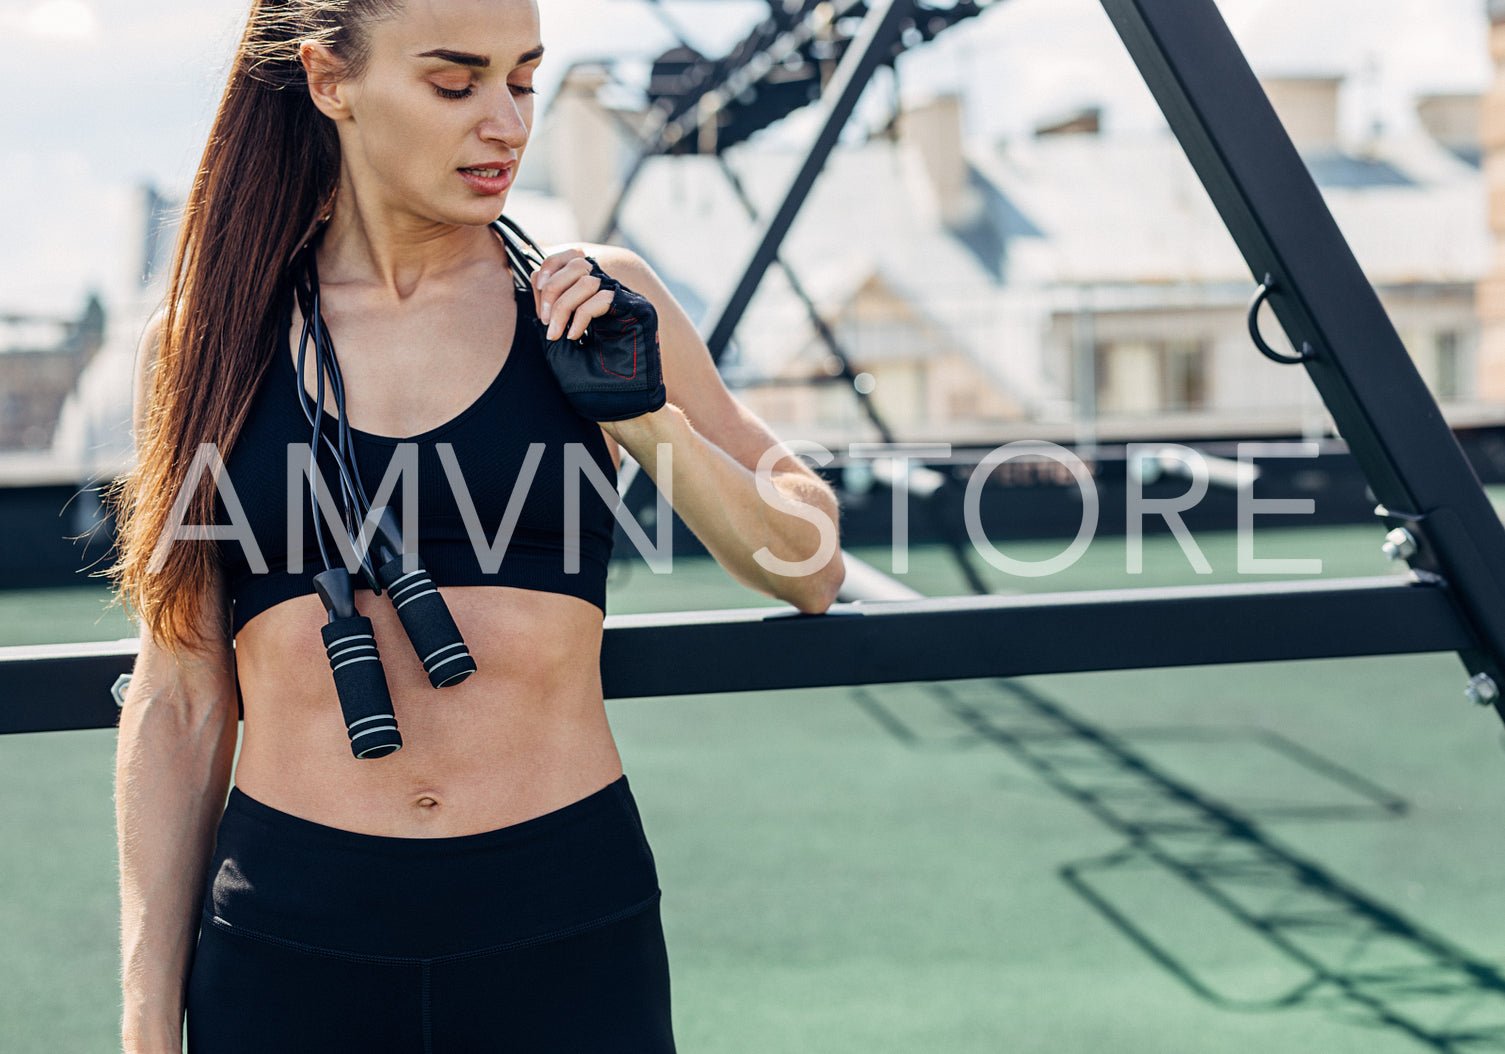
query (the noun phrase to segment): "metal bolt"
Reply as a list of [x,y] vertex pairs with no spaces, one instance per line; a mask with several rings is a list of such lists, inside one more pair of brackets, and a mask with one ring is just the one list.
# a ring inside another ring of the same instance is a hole
[[1382,551],[1388,559],[1393,561],[1402,560],[1408,560],[1418,552],[1418,546],[1416,540],[1410,531],[1405,528],[1396,528],[1387,533],[1381,547]]
[[1463,692],[1470,702],[1479,706],[1491,705],[1499,696],[1499,689],[1493,679],[1486,673],[1480,672],[1470,677]]
[[110,691],[118,707],[123,707],[124,703],[124,695],[131,680],[131,675],[127,674],[120,674],[113,684]]

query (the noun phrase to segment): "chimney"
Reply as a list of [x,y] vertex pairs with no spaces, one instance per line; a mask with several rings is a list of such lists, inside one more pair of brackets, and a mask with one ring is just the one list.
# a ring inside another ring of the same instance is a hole
[[963,149],[962,136],[962,104],[959,94],[945,93],[905,110],[900,118],[899,129],[901,141],[908,143],[919,153],[936,194],[943,222],[951,228],[965,227],[975,219],[981,207],[981,200],[972,184],[971,171]]
[[1480,108],[1479,145],[1483,153],[1490,227],[1495,247],[1494,262],[1490,273],[1479,282],[1476,293],[1476,304],[1481,330],[1476,376],[1478,398],[1484,401],[1505,403],[1505,0],[1491,0],[1488,9],[1491,21],[1490,46],[1494,69],[1493,80],[1482,100]]
[[1439,93],[1419,96],[1417,103],[1417,114],[1425,130],[1438,143],[1461,157],[1477,159],[1479,155],[1482,97],[1475,93]]
[[1306,153],[1336,152],[1339,148],[1338,129],[1338,97],[1343,78],[1332,76],[1279,76],[1262,79],[1261,83],[1279,118],[1299,151]]
[[619,122],[635,120],[632,114],[614,115],[598,98],[599,91],[610,80],[601,66],[582,62],[567,71],[547,115],[548,170],[556,194],[567,202],[575,217],[582,240],[593,241],[600,235],[620,188],[622,177],[630,155],[626,131]]

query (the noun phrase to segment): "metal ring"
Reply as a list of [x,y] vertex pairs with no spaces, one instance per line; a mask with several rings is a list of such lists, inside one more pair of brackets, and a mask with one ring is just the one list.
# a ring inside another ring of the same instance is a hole
[[1280,364],[1299,364],[1315,357],[1315,352],[1309,343],[1303,342],[1300,351],[1294,355],[1287,355],[1277,351],[1268,345],[1260,333],[1258,319],[1260,309],[1269,296],[1279,287],[1271,274],[1266,273],[1263,283],[1257,289],[1249,305],[1247,320],[1248,330],[1252,340],[1259,351],[1270,360]]

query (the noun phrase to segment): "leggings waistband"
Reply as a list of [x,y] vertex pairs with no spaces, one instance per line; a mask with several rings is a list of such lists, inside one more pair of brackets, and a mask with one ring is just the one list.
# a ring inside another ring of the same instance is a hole
[[614,809],[622,796],[631,797],[627,779],[624,773],[615,781],[585,797],[549,812],[495,830],[468,835],[439,837],[397,837],[367,834],[329,826],[284,812],[257,800],[236,787],[230,789],[225,813],[237,823],[258,824],[281,839],[323,849],[334,849],[386,857],[412,857],[429,859],[450,854],[513,846],[544,836],[564,825],[594,817]]
[[656,870],[625,775],[595,793],[546,814],[486,833],[442,838],[396,838],[341,830],[284,813],[233,788],[220,825],[204,903],[206,921],[218,918],[219,926],[327,952],[407,958],[441,957],[561,933],[646,903],[658,894]]

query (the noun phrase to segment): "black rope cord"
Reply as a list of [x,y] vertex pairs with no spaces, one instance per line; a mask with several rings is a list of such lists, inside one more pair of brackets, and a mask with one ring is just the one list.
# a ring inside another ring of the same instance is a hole
[[[345,388],[331,338],[323,321],[314,249],[310,245],[295,273],[295,288],[303,320],[296,368],[298,397],[305,416],[312,428],[308,485],[316,536],[325,568],[333,567],[324,539],[323,520],[316,487],[317,457],[321,442],[333,455],[339,479],[342,516],[347,537],[354,541],[360,534],[359,526],[370,516],[370,503],[359,470],[345,408]],[[336,409],[336,438],[330,439],[322,423],[326,378]],[[305,387],[309,337],[313,339],[315,355],[315,398],[310,402]],[[373,583],[374,577],[368,549],[361,552],[362,570]]]

